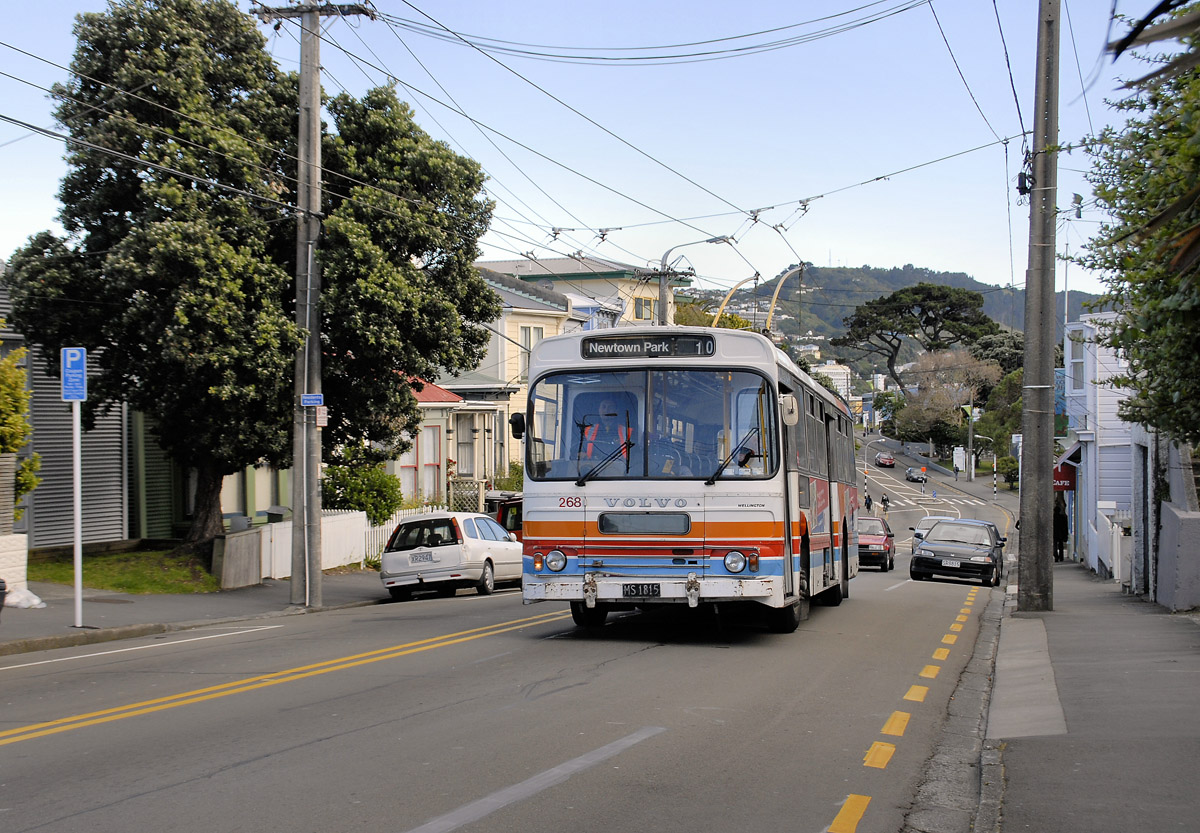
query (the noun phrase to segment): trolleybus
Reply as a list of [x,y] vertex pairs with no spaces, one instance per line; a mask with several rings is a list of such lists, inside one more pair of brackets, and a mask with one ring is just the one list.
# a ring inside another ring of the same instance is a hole
[[512,436],[525,442],[523,585],[524,602],[568,601],[575,622],[582,627],[602,627],[610,612],[654,605],[759,605],[772,631],[791,632],[806,618],[812,598],[836,605],[849,595],[849,582],[858,569],[855,515],[858,499],[851,418],[846,403],[815,382],[764,335],[742,331],[668,326],[582,331],[543,339],[530,351],[528,409],[511,417]]

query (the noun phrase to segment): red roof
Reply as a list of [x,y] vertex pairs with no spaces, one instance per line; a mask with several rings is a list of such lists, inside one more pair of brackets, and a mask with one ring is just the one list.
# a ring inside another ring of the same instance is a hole
[[413,392],[418,402],[426,404],[461,402],[463,397],[426,380],[412,380],[423,385],[423,389],[417,390],[414,385]]

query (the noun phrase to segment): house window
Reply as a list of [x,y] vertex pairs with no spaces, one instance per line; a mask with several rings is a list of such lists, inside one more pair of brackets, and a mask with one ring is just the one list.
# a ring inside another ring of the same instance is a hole
[[397,466],[402,496],[407,500],[412,500],[418,497],[417,480],[418,467],[417,456],[417,446],[415,442],[414,445],[400,455]]
[[465,478],[474,478],[475,447],[474,420],[473,415],[457,415],[455,424],[456,432],[456,464],[457,476]]
[[529,356],[530,350],[545,337],[543,327],[520,326],[520,343],[522,348],[520,352],[520,371],[522,380],[528,380]]
[[422,495],[424,499],[436,501],[441,499],[441,430],[439,426],[426,426],[419,434],[419,460],[422,479]]
[[1072,333],[1069,341],[1070,355],[1069,359],[1070,379],[1070,387],[1073,392],[1083,392],[1085,388],[1085,343],[1075,340],[1082,334]]
[[646,298],[634,298],[635,303],[634,318],[637,320],[657,320],[658,314],[658,300]]

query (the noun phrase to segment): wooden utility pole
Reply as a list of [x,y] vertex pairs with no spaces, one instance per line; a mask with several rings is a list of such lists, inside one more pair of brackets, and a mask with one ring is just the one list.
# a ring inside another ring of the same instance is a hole
[[1035,117],[1030,210],[1029,264],[1026,281],[1025,338],[1023,393],[1020,519],[1018,578],[1018,611],[1053,610],[1052,528],[1054,434],[1054,336],[1057,154],[1058,128],[1059,20],[1060,0],[1039,0]]
[[320,301],[320,276],[316,256],[321,214],[321,93],[319,52],[321,16],[374,15],[365,5],[306,4],[279,8],[260,7],[257,16],[265,22],[299,18],[301,31],[297,187],[296,281],[295,321],[304,333],[304,340],[295,357],[292,489],[292,546],[291,605],[318,608],[322,606],[321,579],[322,571],[320,469],[321,445],[315,406],[303,404],[305,399],[321,395]]

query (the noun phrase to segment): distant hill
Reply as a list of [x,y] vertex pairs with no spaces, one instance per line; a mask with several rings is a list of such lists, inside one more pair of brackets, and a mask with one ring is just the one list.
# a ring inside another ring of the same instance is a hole
[[[814,336],[824,336],[824,341],[845,333],[844,318],[851,316],[857,306],[873,299],[922,282],[962,288],[981,293],[984,298],[984,312],[1003,327],[1024,330],[1025,293],[1023,288],[998,287],[982,283],[961,272],[939,272],[910,265],[889,269],[869,267],[823,267],[807,264],[803,273],[803,289],[792,275],[780,292],[771,329],[790,336],[802,336],[811,331]],[[776,278],[752,288],[738,291],[730,301],[730,310],[753,320],[757,308],[760,321],[764,318],[776,287]],[[1100,296],[1071,291],[1069,295],[1071,321],[1088,310],[1084,306]],[[1056,293],[1056,321],[1063,319],[1063,292]],[[689,295],[720,300],[724,293],[707,291],[693,292]],[[827,346],[823,348],[823,358],[833,358],[833,352]]]

